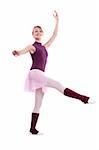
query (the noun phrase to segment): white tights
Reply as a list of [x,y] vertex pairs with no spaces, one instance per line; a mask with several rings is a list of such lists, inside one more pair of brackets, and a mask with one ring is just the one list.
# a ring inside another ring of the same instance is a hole
[[[42,91],[42,88],[38,88],[40,89],[36,89],[35,96],[35,104],[33,112],[35,113],[39,113],[43,98],[44,94]],[[46,77],[44,78],[47,78],[47,82],[45,86],[48,87],[53,88],[57,90],[62,93],[64,93],[64,91],[65,87],[59,82],[50,78]]]

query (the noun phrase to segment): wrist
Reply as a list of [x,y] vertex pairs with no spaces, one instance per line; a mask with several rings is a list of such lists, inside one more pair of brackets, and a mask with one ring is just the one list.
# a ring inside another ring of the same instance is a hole
[[57,24],[59,22],[59,18],[57,18],[56,20]]

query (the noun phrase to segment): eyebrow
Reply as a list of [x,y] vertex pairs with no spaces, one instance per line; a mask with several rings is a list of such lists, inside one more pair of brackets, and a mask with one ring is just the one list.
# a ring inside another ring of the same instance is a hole
[[[35,31],[38,31],[38,29],[35,29]],[[43,30],[41,29],[39,30],[43,32]]]

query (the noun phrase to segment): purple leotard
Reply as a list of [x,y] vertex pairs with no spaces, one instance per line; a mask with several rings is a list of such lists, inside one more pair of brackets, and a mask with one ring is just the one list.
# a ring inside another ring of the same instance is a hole
[[36,48],[36,52],[32,54],[33,53],[29,53],[31,54],[32,61],[32,65],[30,69],[30,70],[34,69],[38,69],[44,71],[45,71],[45,65],[46,67],[48,53],[46,49],[42,44],[38,42],[34,42],[33,46]]

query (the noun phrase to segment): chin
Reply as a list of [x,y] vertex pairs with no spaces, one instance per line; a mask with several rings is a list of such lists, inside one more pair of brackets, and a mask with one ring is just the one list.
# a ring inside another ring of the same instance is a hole
[[41,40],[41,38],[35,38],[35,40]]

